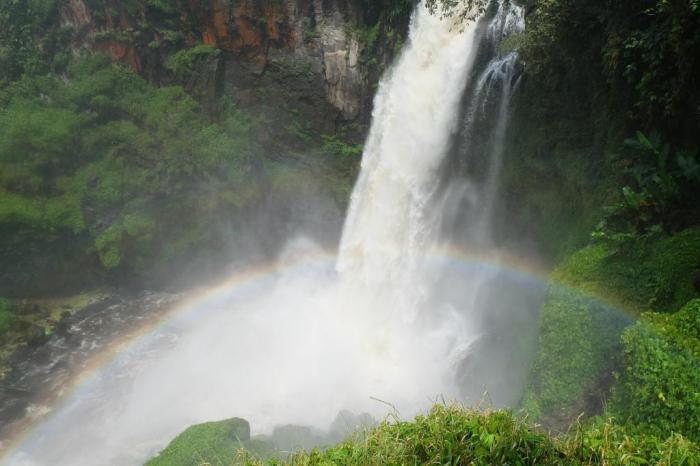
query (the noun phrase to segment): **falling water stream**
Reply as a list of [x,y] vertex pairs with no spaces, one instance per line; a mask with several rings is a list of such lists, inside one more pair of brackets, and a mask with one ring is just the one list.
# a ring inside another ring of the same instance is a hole
[[[325,255],[311,240],[292,238],[278,262],[297,266],[275,266],[255,280],[233,280],[195,298],[157,328],[126,347],[63,399],[2,463],[14,465],[140,465],[190,424],[237,416],[248,419],[255,433],[270,433],[276,426],[293,424],[325,430],[341,410],[369,414],[376,419],[386,416],[388,403],[406,419],[425,410],[439,399],[473,401],[484,391],[493,390],[494,404],[509,404],[523,375],[510,355],[516,348],[502,342],[505,319],[513,327],[513,302],[525,309],[518,287],[529,288],[491,264],[468,260],[465,251],[489,250],[494,206],[512,92],[517,86],[516,55],[497,53],[502,37],[522,27],[522,11],[506,2],[495,5],[479,22],[462,26],[430,14],[419,4],[412,18],[408,45],[380,84],[360,176],[353,194],[337,257]],[[487,158],[486,169],[447,175],[451,158],[468,167],[472,160]],[[484,140],[482,154],[473,154],[471,140],[478,132]],[[503,300],[505,286],[518,298]]]

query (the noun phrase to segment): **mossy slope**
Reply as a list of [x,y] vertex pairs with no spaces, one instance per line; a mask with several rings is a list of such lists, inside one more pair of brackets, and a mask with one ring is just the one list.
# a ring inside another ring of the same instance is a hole
[[[552,283],[541,311],[539,346],[528,389],[524,398],[524,406],[534,416],[551,427],[564,428],[582,412],[588,415],[600,413],[610,394],[610,389],[615,382],[614,373],[622,371],[629,360],[622,355],[631,351],[632,337],[621,338],[624,329],[644,312],[674,313],[690,300],[700,296],[692,285],[700,264],[700,230],[695,228],[672,235],[655,238],[640,238],[622,250],[616,250],[605,244],[593,244],[569,256],[552,274]],[[640,330],[633,330],[629,335],[638,335]]]

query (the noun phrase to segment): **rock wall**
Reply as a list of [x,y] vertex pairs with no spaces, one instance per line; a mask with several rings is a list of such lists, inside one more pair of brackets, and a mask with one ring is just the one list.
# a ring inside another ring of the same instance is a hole
[[[211,44],[223,52],[216,57],[225,64],[246,62],[246,69],[254,75],[264,75],[271,63],[290,63],[306,67],[320,78],[326,99],[346,121],[367,117],[370,110],[373,84],[367,76],[378,76],[368,68],[386,65],[388,58],[374,60],[372,65],[363,62],[359,29],[363,26],[364,16],[357,0],[180,0],[157,7],[158,3],[142,0],[65,0],[59,6],[60,25],[73,29],[73,49],[85,48],[110,54],[115,61],[124,63],[158,84],[166,84],[173,79],[165,65],[169,56],[178,51],[201,44]],[[226,77],[230,74],[219,73],[220,65],[208,63],[203,71]],[[212,85],[208,77],[208,89],[226,89],[227,85]]]

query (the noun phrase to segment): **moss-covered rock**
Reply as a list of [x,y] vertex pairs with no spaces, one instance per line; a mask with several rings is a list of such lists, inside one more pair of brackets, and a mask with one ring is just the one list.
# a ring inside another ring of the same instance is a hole
[[203,424],[191,427],[174,439],[158,456],[147,462],[145,466],[199,466],[205,464],[227,466],[232,464],[237,457],[246,455],[239,455],[240,450],[248,452],[251,456],[266,459],[273,455],[274,449],[269,443],[255,439],[251,440],[249,423],[245,419],[234,418],[228,420]]

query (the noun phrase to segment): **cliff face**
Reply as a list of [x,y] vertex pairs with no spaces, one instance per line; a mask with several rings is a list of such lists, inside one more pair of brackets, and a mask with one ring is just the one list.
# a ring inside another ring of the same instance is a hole
[[[125,64],[157,83],[167,83],[172,79],[165,66],[167,58],[177,51],[201,44],[210,44],[222,52],[200,72],[226,79],[242,74],[223,71],[232,68],[242,68],[252,76],[265,74],[271,65],[284,64],[307,70],[306,76],[321,84],[324,96],[344,120],[354,120],[368,115],[371,102],[371,76],[377,76],[369,68],[383,66],[389,58],[386,53],[371,65],[361,60],[363,45],[360,40],[364,16],[359,6],[359,0],[180,0],[176,2],[133,0],[122,1],[106,0],[65,0],[59,7],[60,24],[73,30],[73,47],[109,53],[114,60]],[[209,99],[214,89],[233,89],[238,83],[224,82],[212,83],[212,77],[199,76],[199,81],[204,77]]]

